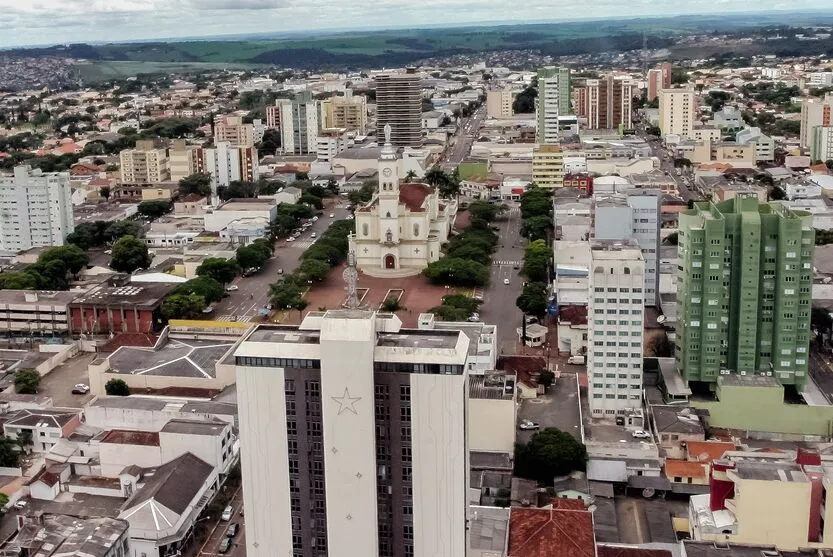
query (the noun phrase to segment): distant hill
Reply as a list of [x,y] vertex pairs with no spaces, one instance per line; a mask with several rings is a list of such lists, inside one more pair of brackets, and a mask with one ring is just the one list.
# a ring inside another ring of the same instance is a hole
[[[673,47],[676,38],[697,33],[730,34],[771,26],[774,32],[789,27],[833,25],[833,13],[772,13],[752,14],[677,17],[646,19],[617,19],[555,23],[477,26],[421,29],[317,33],[294,37],[240,39],[178,40],[94,45],[74,44],[40,48],[6,50],[4,54],[14,56],[53,56],[88,59],[92,62],[119,62],[247,64],[262,64],[320,69],[368,68],[405,65],[425,58],[506,50],[534,50],[546,55],[559,56],[635,50],[642,47],[643,33],[648,36],[649,47],[653,49]],[[826,51],[833,48],[833,43],[821,42],[797,45],[791,39],[772,44],[762,43],[760,53],[771,52],[782,54]]]

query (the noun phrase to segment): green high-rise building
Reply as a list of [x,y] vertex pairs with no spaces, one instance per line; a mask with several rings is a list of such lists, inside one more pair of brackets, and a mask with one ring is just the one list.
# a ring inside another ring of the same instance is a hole
[[676,361],[679,372],[686,381],[715,383],[721,374],[736,373],[745,375],[758,374],[771,376],[781,383],[800,387],[807,381],[814,236],[812,218],[808,213],[790,210],[778,202],[762,203],[754,196],[740,196],[721,203],[699,202],[679,217],[679,270],[677,292]]
[[560,137],[559,128],[559,116],[564,116],[571,113],[571,86],[570,69],[565,67],[545,67],[538,70],[537,76],[538,94],[536,101],[537,133],[537,142],[543,144],[553,144],[558,143]]

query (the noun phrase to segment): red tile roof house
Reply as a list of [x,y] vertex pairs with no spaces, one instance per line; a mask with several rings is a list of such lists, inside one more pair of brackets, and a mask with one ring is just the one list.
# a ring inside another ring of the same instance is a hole
[[509,525],[509,535],[507,557],[596,557],[596,547],[592,514],[585,509],[582,501],[566,499],[555,499],[552,509],[524,508],[515,507],[511,509]]

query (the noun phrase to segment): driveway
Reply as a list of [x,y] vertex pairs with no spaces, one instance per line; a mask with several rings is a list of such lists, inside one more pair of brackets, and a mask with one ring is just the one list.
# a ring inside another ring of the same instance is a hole
[[[534,421],[540,424],[540,428],[554,427],[573,435],[577,440],[581,441],[580,415],[578,386],[575,373],[562,373],[545,395],[541,395],[535,399],[522,399],[517,415],[518,423],[524,419]],[[535,432],[518,430],[517,437],[518,442],[528,442]]]

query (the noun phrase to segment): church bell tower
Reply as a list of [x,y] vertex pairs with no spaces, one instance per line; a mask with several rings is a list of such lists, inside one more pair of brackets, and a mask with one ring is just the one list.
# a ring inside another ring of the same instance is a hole
[[391,128],[388,123],[384,128],[385,134],[385,143],[382,149],[378,163],[379,197],[378,209],[379,213],[379,230],[381,242],[387,244],[397,244],[399,240],[399,181],[398,164],[396,152],[390,141],[391,135]]

